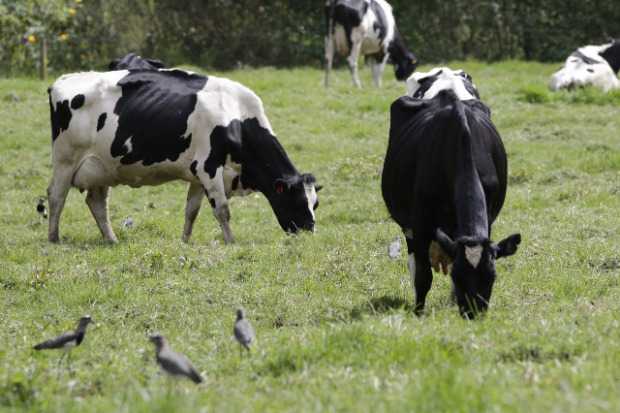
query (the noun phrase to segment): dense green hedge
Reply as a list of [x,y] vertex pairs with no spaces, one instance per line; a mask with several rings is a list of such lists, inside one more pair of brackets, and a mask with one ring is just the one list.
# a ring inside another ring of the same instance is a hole
[[[0,0],[0,74],[34,73],[37,69],[40,40],[44,36],[48,39],[50,68],[55,71],[104,67],[109,60],[130,51],[160,58],[173,64],[188,63],[217,68],[228,68],[243,65],[270,65],[275,66],[320,65],[322,61],[324,28],[322,0]],[[437,62],[468,58],[488,60],[519,58],[547,61],[560,61],[570,51],[579,45],[604,42],[611,37],[620,37],[620,9],[616,0],[512,0],[485,1],[481,0],[392,0],[399,26],[411,48],[423,62]]]

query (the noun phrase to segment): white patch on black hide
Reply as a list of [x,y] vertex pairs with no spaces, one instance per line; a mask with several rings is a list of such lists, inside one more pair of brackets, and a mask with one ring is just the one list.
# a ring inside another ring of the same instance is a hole
[[465,246],[465,254],[467,261],[471,264],[473,268],[477,268],[480,262],[482,254],[483,248],[480,244],[476,246],[472,247]]

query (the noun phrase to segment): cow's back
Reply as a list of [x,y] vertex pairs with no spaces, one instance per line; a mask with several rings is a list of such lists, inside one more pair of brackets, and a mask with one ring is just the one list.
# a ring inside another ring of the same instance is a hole
[[[390,138],[382,176],[382,192],[387,207],[393,219],[403,228],[417,228],[422,224],[432,230],[433,223],[440,222],[447,227],[456,225],[454,194],[457,158],[463,134],[462,128],[454,116],[452,106],[438,108],[433,102],[414,110],[407,106],[412,99],[404,97],[392,104]],[[506,157],[504,148],[498,133],[485,112],[476,101],[464,102],[465,110],[471,132],[471,141],[475,164],[486,195],[490,224],[496,218],[504,202],[506,187]]]

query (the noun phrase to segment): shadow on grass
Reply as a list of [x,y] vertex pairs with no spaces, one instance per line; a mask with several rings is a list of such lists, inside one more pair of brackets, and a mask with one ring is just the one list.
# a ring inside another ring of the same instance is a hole
[[351,320],[360,320],[364,314],[375,315],[387,313],[397,310],[404,310],[408,312],[413,312],[414,307],[412,303],[401,297],[398,297],[387,295],[379,297],[374,297],[366,302],[356,306],[351,310],[350,314]]
[[497,361],[506,363],[525,362],[543,363],[551,361],[567,362],[570,361],[576,357],[580,356],[581,352],[577,350],[555,349],[549,348],[545,349],[538,346],[516,346],[510,350],[500,353]]

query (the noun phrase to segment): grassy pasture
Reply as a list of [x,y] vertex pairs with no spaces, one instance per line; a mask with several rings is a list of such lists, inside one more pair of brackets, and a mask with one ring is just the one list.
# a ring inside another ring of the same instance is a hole
[[[47,226],[34,211],[37,197],[45,193],[51,169],[47,84],[31,79],[0,79],[0,411],[119,412],[222,411],[620,412],[620,110],[617,102],[590,91],[577,91],[594,99],[529,99],[524,91],[537,95],[557,65],[515,62],[491,63],[453,62],[471,73],[492,114],[509,154],[510,179],[506,204],[493,229],[496,239],[520,230],[524,241],[518,254],[498,263],[498,277],[488,316],[477,322],[462,321],[449,299],[449,279],[437,274],[427,302],[427,315],[419,319],[411,313],[412,295],[404,251],[400,260],[389,260],[385,249],[400,230],[388,218],[378,187],[386,143],[390,104],[405,88],[387,77],[383,90],[372,88],[368,69],[364,70],[365,90],[353,90],[347,71],[336,71],[331,90],[322,88],[322,73],[314,69],[279,70],[271,69],[243,70],[222,74],[248,85],[262,97],[275,130],[299,170],[313,172],[325,187],[321,193],[316,234],[287,237],[281,232],[266,201],[259,195],[233,199],[231,209],[236,245],[224,247],[219,228],[205,202],[189,246],[180,241],[186,185],[177,183],[139,189],[113,188],[109,207],[120,244],[105,246],[79,191],[71,190],[61,222],[61,245],[47,244]],[[207,380],[202,386],[181,382],[171,387],[158,370],[147,332],[163,332],[174,348],[187,354]],[[33,343],[73,327],[79,315],[90,313],[95,321],[82,345],[73,352],[72,372],[57,368],[57,354],[32,352]],[[258,343],[251,357],[240,358],[231,334],[235,308],[243,304],[257,331]],[[121,221],[131,215],[135,227],[121,231]]]

